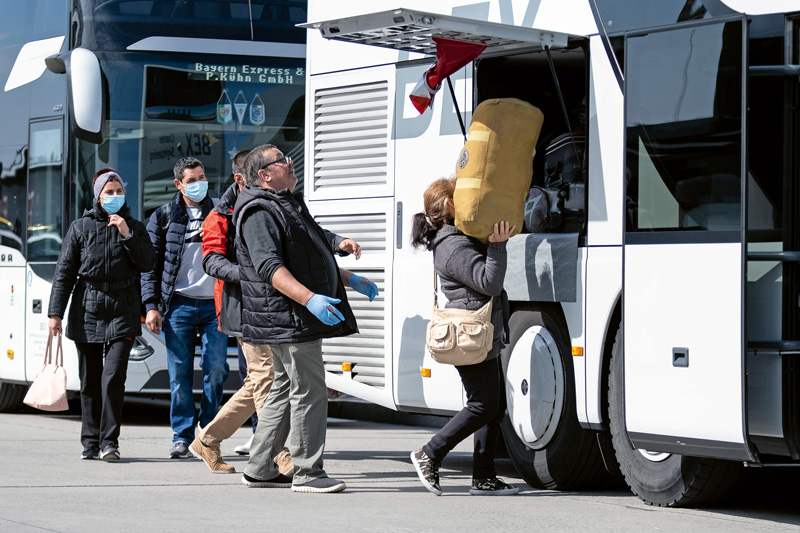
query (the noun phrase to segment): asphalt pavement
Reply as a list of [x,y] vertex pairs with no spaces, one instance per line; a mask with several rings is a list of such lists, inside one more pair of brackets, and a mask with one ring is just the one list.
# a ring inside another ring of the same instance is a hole
[[[441,473],[444,495],[436,498],[420,485],[409,459],[409,452],[425,443],[445,419],[415,420],[428,425],[404,425],[330,417],[324,465],[330,476],[344,480],[349,487],[341,494],[298,494],[286,489],[257,489],[245,487],[239,478],[248,458],[235,455],[232,448],[250,438],[250,428],[243,428],[222,445],[225,459],[237,469],[236,475],[214,475],[198,459],[168,460],[171,437],[167,409],[155,406],[127,405],[120,443],[123,459],[117,463],[80,460],[80,413],[50,414],[28,411],[18,414],[0,414],[0,456],[5,460],[0,475],[0,533],[30,531],[88,532],[97,531],[415,531],[726,531],[796,531],[800,529],[800,507],[795,475],[752,481],[732,501],[717,509],[660,509],[646,506],[619,484],[588,492],[556,492],[533,490],[522,482],[507,459],[498,460],[498,473],[510,483],[520,484],[524,492],[515,496],[485,498],[469,496],[471,438],[457,447],[444,462]],[[370,408],[360,406],[339,407],[343,416],[350,416],[349,408],[369,419]]]

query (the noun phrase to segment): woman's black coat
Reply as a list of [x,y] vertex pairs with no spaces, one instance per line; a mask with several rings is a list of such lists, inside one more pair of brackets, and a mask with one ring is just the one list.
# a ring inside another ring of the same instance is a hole
[[63,317],[71,293],[72,298],[65,330],[66,337],[76,342],[103,343],[122,337],[141,335],[141,312],[138,277],[141,272],[149,271],[154,267],[155,255],[152,244],[143,223],[131,217],[127,204],[117,213],[125,219],[130,231],[128,239],[123,239],[117,227],[108,225],[109,217],[97,201],[92,208],[84,212],[83,217],[72,223],[63,242],[56,269],[47,316]]

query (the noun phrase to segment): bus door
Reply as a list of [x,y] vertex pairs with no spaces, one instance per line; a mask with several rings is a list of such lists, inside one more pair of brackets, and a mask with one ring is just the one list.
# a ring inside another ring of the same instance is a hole
[[[32,380],[41,366],[48,334],[48,306],[54,273],[66,228],[64,224],[65,217],[64,180],[63,166],[64,160],[64,122],[62,117],[31,121],[28,140],[30,149],[28,170],[27,203],[26,257],[27,261],[25,314],[26,318],[26,363],[28,379]],[[65,366],[67,366],[68,388],[74,390],[80,388],[77,373],[77,363],[71,343],[65,343]]]
[[[473,104],[472,70],[469,66],[452,76],[453,91],[442,88],[432,109],[420,115],[411,105],[408,94],[430,65],[430,61],[420,62],[407,61],[397,64],[392,72],[383,66],[360,69],[348,74],[348,86],[335,89],[341,94],[330,94],[344,101],[345,92],[364,92],[374,86],[388,86],[393,113],[389,152],[393,156],[388,171],[393,184],[393,234],[389,236],[391,251],[387,256],[393,265],[385,280],[388,308],[385,316],[391,317],[389,329],[392,359],[388,370],[394,377],[385,384],[390,386],[394,405],[402,409],[458,411],[463,405],[461,381],[454,367],[435,363],[425,349],[423,340],[431,312],[433,281],[430,254],[415,252],[410,242],[413,215],[422,211],[422,192],[437,177],[452,174],[457,155],[465,142],[459,120],[467,127]],[[543,46],[558,48],[567,46],[570,36],[560,33],[404,9],[399,9],[301,25],[319,30],[324,38],[391,49],[406,53],[437,54],[434,36],[488,45],[481,57],[511,53],[526,50],[541,50]],[[324,168],[324,142],[317,142],[318,134],[327,123],[344,122],[341,112],[325,117],[325,102],[317,103],[318,96],[327,93],[315,90],[315,119],[320,126],[314,127],[314,167]],[[379,403],[386,399],[362,387],[329,380],[345,392]],[[329,83],[341,85],[346,76],[334,73]],[[335,146],[337,163],[342,164],[342,148]],[[313,82],[324,91],[334,91],[317,79]],[[353,155],[350,165],[362,166]],[[457,114],[453,96],[461,116]],[[313,201],[316,191],[309,195]]]
[[648,451],[744,460],[753,460],[746,438],[744,344],[745,213],[743,209],[746,188],[745,125],[746,119],[747,23],[737,18],[626,35],[625,51],[626,145],[626,219],[624,253],[623,311],[625,418],[627,432],[634,447]]

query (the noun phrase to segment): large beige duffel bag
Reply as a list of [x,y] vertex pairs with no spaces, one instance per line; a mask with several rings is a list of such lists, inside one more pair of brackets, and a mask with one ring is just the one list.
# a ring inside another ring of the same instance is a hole
[[505,220],[516,226],[515,234],[523,229],[524,206],[531,182],[533,156],[544,118],[542,112],[534,106],[521,100],[512,98],[483,100],[474,110],[468,133],[468,139],[461,152],[456,165],[456,187],[454,195],[455,215],[455,224],[463,233],[486,242],[496,222]]

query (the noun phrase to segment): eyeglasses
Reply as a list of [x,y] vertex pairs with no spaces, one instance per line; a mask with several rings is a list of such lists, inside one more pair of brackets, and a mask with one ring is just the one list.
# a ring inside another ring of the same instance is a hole
[[269,166],[278,163],[285,162],[285,164],[291,166],[293,163],[292,157],[284,155],[283,157],[275,160],[261,167],[261,169],[265,169]]

